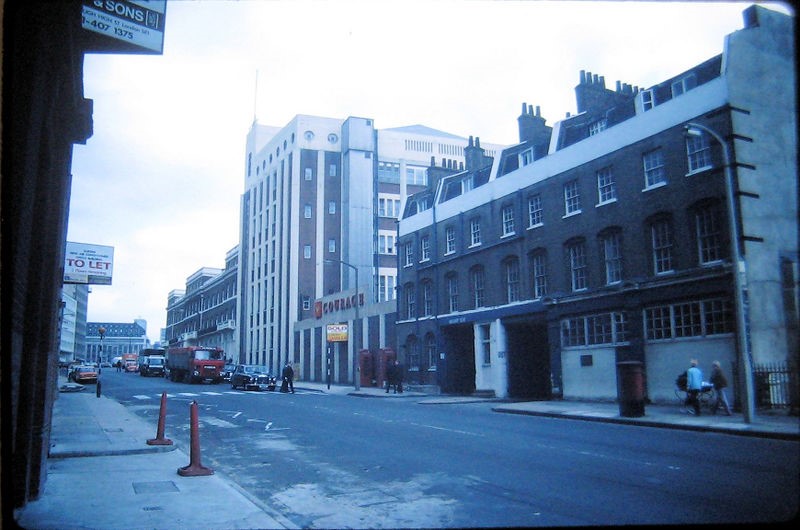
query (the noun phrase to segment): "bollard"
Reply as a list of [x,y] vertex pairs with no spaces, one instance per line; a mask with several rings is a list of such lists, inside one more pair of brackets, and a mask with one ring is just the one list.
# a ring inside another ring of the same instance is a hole
[[166,406],[166,392],[162,392],[161,401],[158,424],[156,438],[152,439],[148,439],[146,443],[149,445],[172,445],[173,441],[164,437]]
[[190,465],[178,468],[177,473],[182,476],[201,476],[210,475],[214,473],[212,469],[202,466],[200,459],[200,452],[198,416],[198,406],[196,401],[192,401],[190,405],[190,459]]
[[96,396],[97,398],[101,397],[101,383],[99,379],[98,379],[96,383]]

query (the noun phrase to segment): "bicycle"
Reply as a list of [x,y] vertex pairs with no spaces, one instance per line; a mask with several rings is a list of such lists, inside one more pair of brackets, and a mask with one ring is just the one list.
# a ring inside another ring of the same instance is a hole
[[[716,400],[712,384],[707,382],[703,382],[700,390],[698,393],[698,398],[701,409],[705,408],[712,410]],[[678,401],[679,406],[684,407],[686,406],[686,400],[688,396],[688,393],[685,386],[683,387],[678,386],[675,390],[675,394]]]

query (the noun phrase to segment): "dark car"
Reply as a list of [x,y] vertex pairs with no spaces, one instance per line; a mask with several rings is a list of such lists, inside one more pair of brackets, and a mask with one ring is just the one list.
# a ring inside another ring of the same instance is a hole
[[96,383],[98,375],[97,370],[94,366],[78,365],[73,368],[68,377],[68,378],[76,383]]
[[265,390],[274,391],[276,387],[276,379],[265,366],[253,365],[236,365],[230,379],[231,387],[235,389],[240,387],[245,390]]
[[224,381],[230,381],[232,375],[235,369],[236,365],[232,364],[225,364],[220,374]]

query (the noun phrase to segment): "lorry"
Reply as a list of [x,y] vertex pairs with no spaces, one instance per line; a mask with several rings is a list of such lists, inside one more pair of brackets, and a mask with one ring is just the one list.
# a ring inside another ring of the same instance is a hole
[[121,356],[121,363],[122,369],[126,372],[136,372],[138,369],[138,354],[134,353],[126,353]]
[[165,355],[166,351],[161,348],[147,348],[140,351],[139,356],[139,374],[144,377],[151,376],[157,376],[161,377],[165,376],[165,369],[166,359]]
[[166,367],[170,381],[180,381],[188,383],[203,382],[207,381],[216,384],[223,380],[222,373],[225,363],[224,351],[218,347],[185,346],[169,348],[167,352]]

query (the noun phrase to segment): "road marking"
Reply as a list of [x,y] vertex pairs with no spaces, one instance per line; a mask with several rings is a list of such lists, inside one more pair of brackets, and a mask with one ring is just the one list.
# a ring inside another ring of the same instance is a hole
[[177,395],[188,397],[195,397],[200,395],[196,393],[186,392],[181,392]]
[[413,425],[423,427],[455,433],[481,437],[483,436],[482,434],[459,430],[423,424],[411,423]]
[[216,396],[223,395],[222,393],[213,391],[205,391],[201,393],[205,395],[209,395]]
[[143,400],[151,399],[151,397],[146,395],[133,395],[135,396],[131,396],[136,399]]
[[242,414],[242,412],[240,411],[238,412],[236,412],[233,416],[233,418],[237,418],[238,416]]

